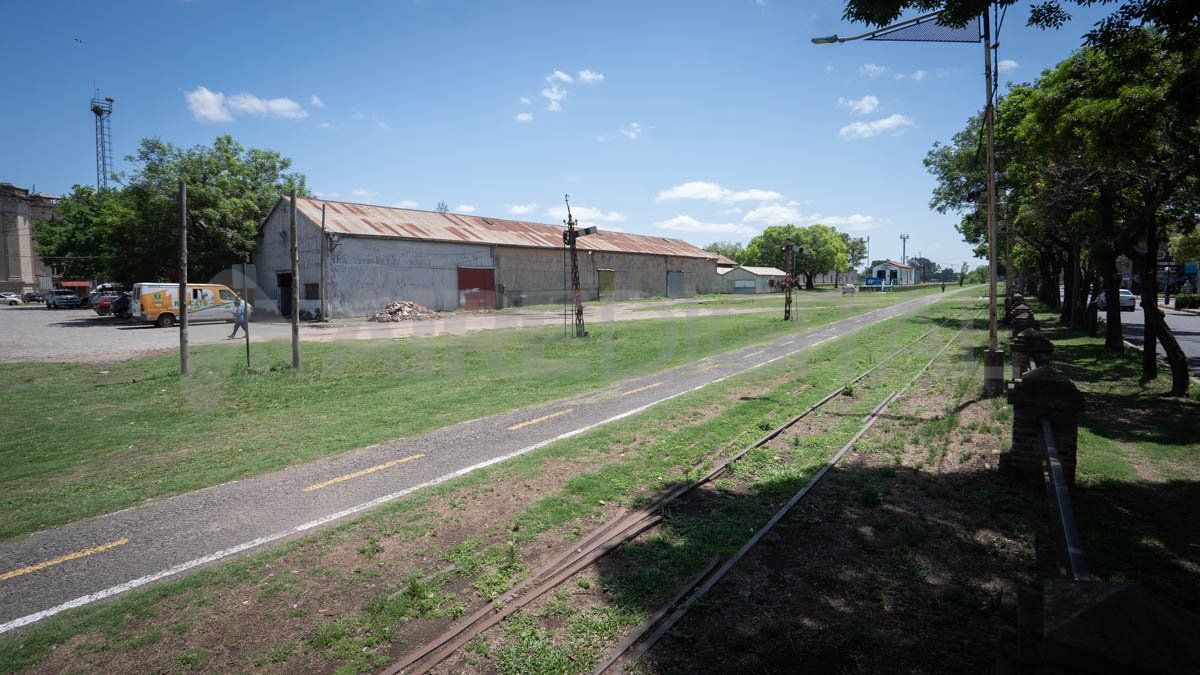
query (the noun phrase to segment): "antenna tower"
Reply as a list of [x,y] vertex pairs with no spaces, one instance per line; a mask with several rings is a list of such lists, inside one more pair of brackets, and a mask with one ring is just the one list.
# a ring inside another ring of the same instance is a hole
[[109,180],[113,170],[113,162],[111,142],[111,128],[110,121],[114,99],[110,97],[101,98],[97,88],[91,101],[90,108],[95,118],[96,168],[97,176],[96,180],[97,190],[103,190],[109,188]]
[[906,250],[906,243],[909,238],[909,234],[901,234],[900,238],[902,242],[902,258],[901,262],[907,265]]

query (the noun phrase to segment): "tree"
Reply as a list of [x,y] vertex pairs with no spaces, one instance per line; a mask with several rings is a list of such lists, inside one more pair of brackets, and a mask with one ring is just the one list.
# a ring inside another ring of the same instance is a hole
[[78,185],[60,202],[53,219],[38,224],[34,234],[47,260],[66,261],[80,273],[126,283],[162,279],[177,273],[178,247],[178,185],[181,178],[188,184],[189,272],[192,278],[209,278],[232,263],[248,259],[254,248],[259,226],[279,197],[295,187],[300,195],[308,196],[303,174],[286,172],[292,162],[273,151],[243,147],[228,136],[220,136],[210,145],[183,149],[155,138],[142,139],[137,151],[126,159],[136,166],[132,174],[122,177],[124,187],[98,192]]
[[917,281],[922,282],[933,280],[936,275],[939,266],[931,260],[920,256],[909,258],[908,263],[914,269]]
[[796,247],[804,250],[795,254],[795,273],[804,275],[806,289],[814,288],[813,277],[818,274],[847,268],[848,256],[846,243],[834,228],[818,224],[804,227],[788,226],[770,226],[750,241],[746,249],[746,264],[775,267],[787,271],[787,254],[783,249],[786,239],[790,234]]
[[865,258],[867,253],[866,240],[860,237],[852,237],[846,233],[838,233],[847,247],[847,263],[846,272],[857,268]]
[[440,213],[449,213],[449,207],[447,203],[443,201],[439,201],[437,205],[435,210]]
[[964,261],[961,265],[958,281],[959,281],[959,286],[962,287],[967,276],[969,267],[967,262]]
[[726,256],[736,262],[741,263],[746,251],[745,247],[740,242],[722,241],[716,241],[703,248],[704,250]]

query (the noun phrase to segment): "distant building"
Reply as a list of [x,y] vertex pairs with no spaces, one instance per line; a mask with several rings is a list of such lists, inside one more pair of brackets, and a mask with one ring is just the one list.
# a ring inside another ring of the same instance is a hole
[[38,290],[47,290],[52,287],[52,270],[41,260],[33,234],[33,226],[35,222],[51,219],[59,198],[41,193],[31,194],[28,189],[17,187],[10,183],[0,183],[0,291],[22,293]]
[[[570,296],[562,226],[476,216],[303,198],[298,200],[300,280],[291,279],[288,197],[280,199],[262,224],[254,257],[257,285],[285,315],[289,315],[292,283],[300,283],[300,309],[316,313],[324,290],[329,317],[367,316],[395,299],[415,302],[434,310],[485,309],[564,302]],[[716,255],[678,239],[606,231],[602,226],[598,233],[578,239],[580,286],[585,300],[654,297],[688,297],[717,290]],[[322,248],[325,254],[326,287],[320,288]],[[325,233],[322,229],[322,204],[325,208]]]
[[738,263],[732,259],[722,254],[718,254],[716,262],[718,270],[724,269],[728,270],[738,266]]
[[813,275],[813,283],[816,285],[832,285],[836,286],[840,285],[849,284],[857,285],[859,278],[858,272],[854,270],[848,271],[831,271]]
[[740,267],[717,270],[721,277],[721,292],[728,293],[744,293],[748,294],[767,293],[782,289],[781,284],[786,277],[786,273],[776,268],[770,267],[752,267],[742,266]]
[[915,272],[914,268],[904,263],[891,260],[885,260],[871,267],[869,279],[867,285],[901,286],[915,284]]

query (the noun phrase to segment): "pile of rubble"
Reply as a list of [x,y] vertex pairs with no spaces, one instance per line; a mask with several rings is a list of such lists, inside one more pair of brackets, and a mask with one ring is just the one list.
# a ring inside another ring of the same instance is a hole
[[407,301],[395,301],[388,304],[368,319],[373,322],[393,322],[426,320],[438,318],[437,313],[421,305]]

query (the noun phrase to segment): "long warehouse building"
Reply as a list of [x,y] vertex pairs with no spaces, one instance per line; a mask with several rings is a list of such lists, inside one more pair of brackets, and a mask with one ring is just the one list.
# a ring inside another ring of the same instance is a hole
[[[396,300],[413,301],[434,310],[487,309],[563,302],[568,297],[569,279],[562,237],[564,227],[531,222],[305,198],[297,199],[300,308],[316,314],[325,293],[325,308],[331,318],[365,316]],[[580,283],[584,300],[660,297],[688,297],[717,291],[716,255],[678,239],[604,231],[578,239]],[[284,315],[290,314],[292,284],[289,227],[289,198],[280,198],[263,223],[254,259],[258,286]],[[321,284],[322,258],[325,266],[324,289]]]

